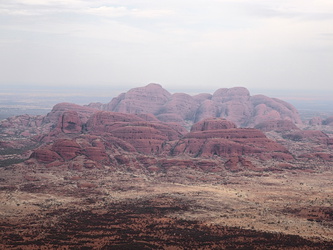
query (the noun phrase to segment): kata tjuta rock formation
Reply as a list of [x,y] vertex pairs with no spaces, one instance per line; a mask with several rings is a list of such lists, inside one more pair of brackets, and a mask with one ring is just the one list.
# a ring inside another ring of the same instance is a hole
[[[244,157],[250,157],[265,161],[270,159],[285,160],[294,160],[292,156],[285,147],[274,141],[269,139],[259,130],[251,128],[239,128],[233,123],[222,118],[212,118],[203,120],[193,125],[190,132],[181,127],[159,121],[145,121],[140,117],[135,115],[106,111],[97,111],[89,117],[82,132],[73,131],[70,135],[63,127],[56,125],[49,135],[42,137],[42,141],[47,138],[46,143],[33,151],[30,158],[30,162],[34,159],[43,164],[50,166],[67,166],[72,169],[85,167],[89,168],[106,165],[113,166],[131,164],[141,168],[150,167],[154,165],[160,165],[153,170],[156,171],[162,166],[167,168],[169,163],[173,166],[178,164],[211,169],[216,163],[205,160],[215,156],[221,157],[226,160],[225,167],[232,171],[237,171],[241,168],[248,168],[255,169],[254,165]],[[180,161],[178,163],[162,160],[168,158],[180,157],[203,159],[194,164],[189,161]],[[68,118],[68,111],[64,109],[64,114],[59,116]],[[61,118],[57,123],[67,126]],[[144,156],[154,157],[149,159]]]
[[91,104],[88,106],[110,111],[137,114],[147,113],[155,115],[160,120],[166,122],[180,122],[184,124],[192,124],[206,118],[217,117],[221,117],[233,122],[240,127],[252,127],[265,121],[274,120],[289,120],[296,124],[302,124],[301,118],[297,111],[291,104],[275,98],[270,98],[263,95],[257,95],[251,96],[248,90],[244,87],[224,88],[218,89],[212,94],[205,93],[192,96],[182,93],[171,94],[160,85],[152,83],[144,87],[134,88],[125,93],[120,94],[118,97],[112,99],[110,103],[103,105]]
[[209,119],[206,119],[197,123],[192,126],[191,132],[183,136],[183,138],[178,141],[170,154],[176,155],[181,154],[188,154],[195,157],[211,157],[215,155],[225,157],[241,156],[250,155],[265,160],[271,159],[292,160],[293,158],[286,148],[274,141],[267,138],[264,133],[256,129],[250,128],[237,128],[236,125],[229,121],[219,118],[213,118]]

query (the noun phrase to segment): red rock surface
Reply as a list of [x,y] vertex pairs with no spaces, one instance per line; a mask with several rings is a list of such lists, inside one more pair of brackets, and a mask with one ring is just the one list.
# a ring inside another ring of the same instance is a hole
[[183,93],[176,93],[171,96],[171,97],[169,101],[162,106],[164,107],[159,110],[159,113],[166,114],[173,113],[171,114],[176,114],[182,118],[180,119],[187,120],[194,120],[196,112],[200,104],[191,96],[187,94]]
[[[255,159],[263,161],[274,159],[281,161],[293,161],[293,157],[284,146],[266,137],[262,131],[277,131],[282,133],[267,133],[289,147],[292,142],[299,142],[298,147],[310,143],[315,143],[321,149],[307,156],[331,161],[333,139],[320,131],[298,129],[295,123],[299,124],[298,113],[292,106],[280,100],[263,96],[251,96],[246,88],[219,89],[213,94],[200,94],[195,96],[179,93],[171,95],[159,85],[152,84],[142,88],[138,88],[121,95],[106,106],[97,105],[83,106],[66,103],[57,104],[47,116],[34,117],[25,115],[6,119],[0,123],[0,132],[7,136],[17,138],[10,143],[2,140],[0,144],[1,148],[16,149],[16,139],[24,136],[32,139],[22,139],[42,145],[36,150],[31,147],[27,154],[27,158],[33,150],[29,164],[41,163],[47,166],[56,166],[78,170],[91,169],[105,165],[116,168],[121,165],[134,169],[146,168],[150,171],[180,171],[188,166],[214,172],[225,168],[234,171],[245,169],[256,169],[248,159]],[[96,110],[108,107],[123,109],[128,113]],[[248,126],[256,125],[260,130],[252,128],[237,128],[237,125]],[[297,153],[291,145],[290,151],[296,155],[303,154],[307,149]],[[190,128],[190,124],[195,120],[199,120],[188,132],[184,127]],[[213,159],[220,159],[221,164],[216,164]],[[321,123],[330,124],[330,118]],[[170,158],[170,161],[159,161],[163,158]],[[198,159],[211,162],[199,163]],[[146,108],[151,99],[151,107]]]
[[294,131],[289,133],[286,133],[282,136],[286,139],[287,139],[295,141],[304,141],[308,140],[309,141],[318,142],[322,143],[327,144],[330,139],[328,135],[321,131],[315,130],[302,130],[298,131]]
[[231,121],[242,127],[252,127],[259,123],[270,120],[289,120],[296,124],[303,124],[296,109],[291,105],[285,102],[275,98],[271,98],[261,95],[251,96],[248,90],[242,87],[229,88],[223,88],[216,90],[214,94],[201,94],[193,96],[182,93],[171,94],[157,84],[150,84],[144,87],[132,89],[125,93],[121,94],[102,107],[104,110],[135,114],[146,113],[152,113],[159,119],[164,122],[169,121],[181,123],[185,121],[194,123],[207,118],[216,117],[221,117]]
[[252,97],[251,98],[251,102],[254,107],[254,114],[249,124],[255,125],[268,120],[290,120],[297,125],[302,123],[302,122],[297,110],[290,104],[276,98],[271,98],[261,95],[257,95]]
[[[286,148],[276,142],[269,139],[260,131],[256,129],[242,129],[234,128],[232,123],[229,122],[222,119],[210,119],[202,121],[197,124],[193,125],[194,129],[177,142],[176,146],[172,150],[173,155],[187,154],[196,157],[211,157],[215,155],[226,157],[231,156],[254,155],[265,155],[266,158],[272,158],[283,155],[289,159],[293,158]],[[201,131],[203,127],[206,128],[212,128],[214,129]],[[224,128],[226,127],[232,127],[230,128]]]
[[40,162],[45,163],[49,163],[53,162],[57,160],[61,160],[61,157],[55,152],[47,148],[41,148],[34,150],[34,151],[30,157],[31,158],[33,158]]
[[83,124],[80,118],[78,113],[75,111],[65,111],[62,116],[61,127],[62,131],[65,133],[81,133]]
[[232,172],[235,172],[240,171],[245,169],[252,170],[257,170],[255,166],[251,163],[253,162],[247,160],[240,156],[233,156],[235,157],[231,157],[225,164],[225,168],[228,170]]
[[18,116],[10,117],[4,120],[0,121],[0,134],[7,135],[11,135],[25,137],[30,137],[45,131],[42,127],[43,119],[44,121],[44,116],[40,115],[36,116],[24,115],[20,115]]
[[158,84],[152,83],[144,87],[134,88],[128,91],[127,93],[119,95],[118,97],[113,99],[110,103],[105,106],[106,110],[124,113],[132,113],[136,114],[143,113],[148,113],[157,114],[159,110],[166,102],[170,100],[171,96],[169,92],[164,89]]
[[289,120],[271,120],[273,121],[268,121],[260,123],[255,126],[255,128],[265,132],[274,131],[281,132],[293,130],[300,130],[294,123]]
[[60,103],[56,105],[55,105],[52,110],[45,118],[44,122],[50,122],[54,124],[58,124],[58,122],[62,122],[62,117],[66,111],[75,111],[78,115],[80,120],[84,123],[86,122],[91,115],[97,111],[99,111],[97,109],[85,106],[83,106],[71,103]]
[[113,127],[118,125],[119,123],[128,122],[132,122],[143,121],[143,119],[135,115],[114,112],[104,111],[99,111],[92,115],[89,119],[86,124],[86,129],[87,131],[91,131],[97,133],[110,132],[113,128]]
[[299,156],[301,158],[305,158],[309,160],[319,159],[325,161],[333,161],[333,154],[319,152],[317,153],[306,153]]
[[76,157],[79,153],[81,148],[79,144],[76,141],[67,139],[60,139],[55,141],[52,147],[52,150],[62,157],[65,161],[71,160],[72,159]]
[[182,135],[181,133],[170,126],[160,123],[138,122],[131,123],[118,123],[117,126],[112,127],[109,131],[113,136],[118,138],[131,144],[138,152],[148,154],[154,153],[154,154],[162,152],[163,143],[167,141],[171,141],[178,140]]
[[233,123],[225,119],[221,118],[210,118],[199,122],[193,125],[191,129],[191,132],[201,131],[212,130],[229,129],[236,128],[236,125]]
[[82,153],[84,155],[86,155],[90,160],[98,162],[109,163],[109,158],[106,152],[105,148],[101,147],[85,147],[79,152]]

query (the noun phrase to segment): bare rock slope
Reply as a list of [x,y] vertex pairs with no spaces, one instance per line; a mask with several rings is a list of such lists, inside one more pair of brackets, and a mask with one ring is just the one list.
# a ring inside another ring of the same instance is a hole
[[110,103],[100,106],[101,109],[111,111],[136,114],[145,113],[149,113],[153,114],[162,121],[190,122],[194,123],[207,118],[216,117],[220,117],[225,118],[233,122],[238,126],[245,127],[251,127],[265,121],[272,120],[289,120],[296,124],[303,124],[296,109],[292,105],[281,100],[260,95],[251,96],[248,90],[244,87],[226,88],[217,89],[214,94],[201,94],[194,96],[182,93],[171,94],[158,84],[150,84],[144,87],[135,88],[112,99]]

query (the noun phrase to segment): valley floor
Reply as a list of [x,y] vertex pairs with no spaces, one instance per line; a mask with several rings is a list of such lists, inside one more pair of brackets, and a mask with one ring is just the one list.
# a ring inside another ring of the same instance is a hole
[[333,170],[328,167],[317,167],[315,171],[288,170],[272,173],[244,171],[236,173],[206,173],[195,170],[157,173],[130,172],[124,169],[103,168],[79,171],[58,168],[48,168],[35,166],[14,165],[0,168],[0,249],[48,249],[52,248],[73,249],[81,248],[90,249],[215,249],[333,249]]

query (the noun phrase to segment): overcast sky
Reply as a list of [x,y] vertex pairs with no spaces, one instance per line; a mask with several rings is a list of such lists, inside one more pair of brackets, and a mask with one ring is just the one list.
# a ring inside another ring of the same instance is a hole
[[333,0],[327,0],[162,0],[93,0],[0,0],[0,84],[4,86],[16,84],[75,86],[85,85],[100,86],[107,85],[127,88],[157,82],[167,89],[216,89],[222,87],[244,86],[248,88],[297,89],[320,89],[333,91]]

